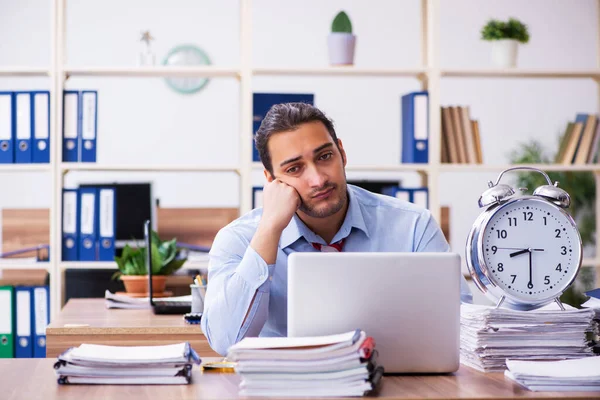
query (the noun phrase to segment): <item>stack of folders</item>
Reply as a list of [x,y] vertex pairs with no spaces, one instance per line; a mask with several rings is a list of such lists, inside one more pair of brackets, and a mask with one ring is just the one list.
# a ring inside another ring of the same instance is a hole
[[375,389],[383,374],[383,367],[376,363],[377,354],[373,338],[367,336],[364,331],[357,330],[342,334],[316,337],[306,337],[246,338],[231,347],[228,352],[227,359],[236,362],[235,370],[242,378],[240,385],[240,396],[277,397],[344,396],[362,396],[369,393]]
[[526,388],[533,391],[596,391],[600,392],[600,357],[590,357],[583,359],[555,361],[523,361],[507,360],[507,369],[504,375],[515,381]]
[[[150,308],[150,304],[149,297],[135,298],[125,295],[112,293],[106,289],[105,294],[105,305],[107,309],[145,309]],[[160,298],[161,302],[189,302],[191,305],[192,295],[184,295],[186,296],[162,297]]]
[[461,363],[484,372],[496,372],[505,370],[506,366],[505,359],[526,360],[557,360],[581,358],[594,355],[586,337],[586,332],[592,332],[596,329],[593,323],[594,313],[591,309],[578,310],[571,307],[564,311],[553,305],[547,306],[537,310],[524,311],[469,304],[461,304],[461,326],[460,353]]
[[185,343],[155,346],[114,346],[83,344],[75,348],[71,348],[59,356],[54,366],[60,384],[186,384],[190,383],[193,363],[200,365],[201,360],[186,341]]

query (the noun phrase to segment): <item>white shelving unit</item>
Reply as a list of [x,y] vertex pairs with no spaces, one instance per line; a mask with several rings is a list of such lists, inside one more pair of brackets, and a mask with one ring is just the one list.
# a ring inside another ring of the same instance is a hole
[[[248,212],[251,206],[252,172],[262,168],[262,164],[252,162],[252,78],[258,76],[388,77],[413,78],[419,80],[422,90],[429,90],[430,126],[429,164],[365,165],[349,165],[346,170],[369,172],[415,172],[420,174],[423,181],[429,185],[430,208],[437,221],[440,217],[439,179],[442,173],[501,171],[511,165],[440,164],[441,130],[440,107],[440,84],[442,78],[450,77],[471,78],[566,78],[600,80],[600,50],[598,56],[598,68],[581,70],[531,69],[444,69],[439,66],[440,0],[421,0],[422,35],[421,33],[421,68],[363,68],[354,66],[309,68],[276,68],[252,66],[252,0],[240,0],[240,65],[236,67],[168,67],[164,66],[142,67],[74,67],[66,65],[66,0],[52,0],[51,64],[49,68],[30,68],[26,67],[0,68],[0,76],[49,76],[51,80],[51,161],[49,165],[12,165],[0,166],[0,172],[47,171],[51,173],[54,190],[50,213],[50,263],[0,265],[0,268],[47,268],[50,273],[51,311],[54,316],[62,307],[64,295],[64,269],[69,268],[116,268],[115,262],[61,262],[61,249],[62,190],[64,175],[71,171],[111,171],[162,172],[166,171],[197,172],[234,172],[239,175],[240,189],[240,213]],[[117,165],[73,163],[62,163],[62,95],[67,78],[76,76],[95,77],[176,77],[193,76],[219,78],[236,78],[239,83],[240,96],[239,165]],[[600,165],[530,165],[548,171],[588,171],[594,173],[597,187],[600,187]],[[584,266],[600,266],[600,259],[585,259]],[[197,263],[187,263],[186,268],[198,268],[204,265]],[[600,201],[598,200],[596,216],[600,228]]]

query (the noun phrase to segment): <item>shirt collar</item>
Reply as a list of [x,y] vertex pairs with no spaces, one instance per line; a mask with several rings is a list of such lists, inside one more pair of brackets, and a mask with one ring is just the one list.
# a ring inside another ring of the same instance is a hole
[[[347,191],[349,199],[349,206],[344,221],[342,225],[334,237],[333,242],[336,242],[348,236],[353,227],[363,231],[368,238],[369,232],[365,222],[364,217],[360,203],[358,199],[359,195],[356,188],[352,185],[347,185]],[[295,213],[293,218],[283,231],[280,238],[279,244],[282,249],[288,247],[303,236],[309,243],[314,242],[323,244],[327,244],[317,235],[308,228]]]

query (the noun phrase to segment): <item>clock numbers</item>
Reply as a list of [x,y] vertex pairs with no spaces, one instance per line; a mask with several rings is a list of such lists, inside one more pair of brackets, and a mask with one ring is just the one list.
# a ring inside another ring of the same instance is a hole
[[533,221],[533,212],[529,211],[527,212],[523,212],[525,222],[526,221]]
[[495,255],[498,249],[497,246],[492,246],[491,248],[494,255]]
[[503,273],[504,269],[503,263],[499,263],[497,269],[498,267],[498,271]]
[[511,217],[507,218],[509,219],[509,226],[517,226],[517,218],[515,217]]
[[547,217],[543,217],[544,224],[546,227],[547,223]]
[[544,279],[544,283],[545,285],[549,285],[550,283],[550,276],[548,275],[546,275]]
[[557,238],[561,238],[560,233],[561,233],[560,229],[555,229],[556,236],[554,237]]
[[555,270],[561,272],[562,272],[562,270],[561,263],[559,263]]
[[528,282],[527,286],[529,289],[533,289],[533,287],[534,287],[532,282],[530,282],[532,281]]
[[561,246],[561,253],[559,254],[564,255],[568,254],[567,253],[567,249],[566,246]]
[[511,284],[512,283],[514,284],[517,277],[517,275],[511,275],[512,279],[512,280]]
[[507,231],[505,230],[498,230],[497,233],[499,240],[500,238],[502,239],[506,239],[507,237]]

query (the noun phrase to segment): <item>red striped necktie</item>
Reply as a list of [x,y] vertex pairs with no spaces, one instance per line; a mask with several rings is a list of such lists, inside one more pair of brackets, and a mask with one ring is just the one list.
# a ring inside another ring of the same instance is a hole
[[319,243],[311,242],[312,246],[317,250],[323,252],[341,252],[344,244],[345,238],[344,238],[339,241],[335,243],[333,243],[329,245],[323,245]]

